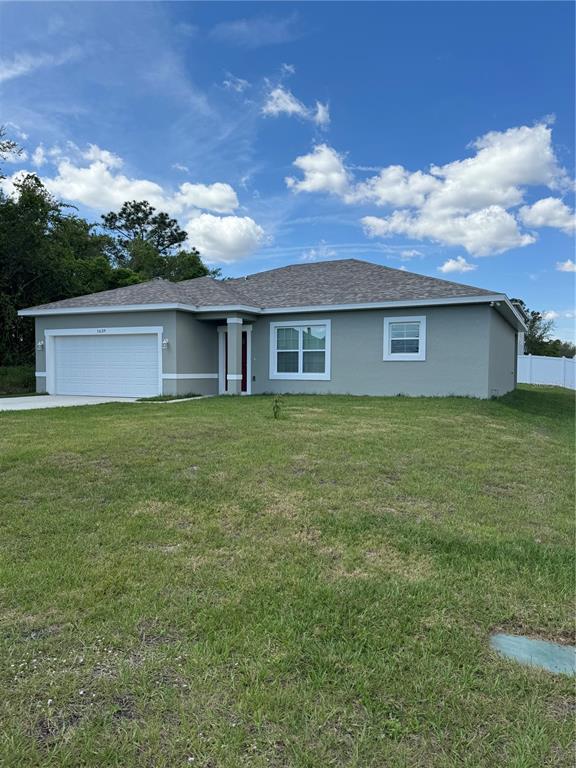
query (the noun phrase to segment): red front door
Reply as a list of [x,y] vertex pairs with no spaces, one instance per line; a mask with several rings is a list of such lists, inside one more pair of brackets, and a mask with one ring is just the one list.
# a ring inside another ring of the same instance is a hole
[[[247,338],[247,331],[242,331],[242,372],[241,391],[245,393],[248,391],[247,373],[247,351],[248,347]],[[228,389],[228,333],[224,334],[225,339],[224,358],[225,370],[224,381],[225,391],[229,390]]]
[[241,392],[247,392],[247,332],[243,331],[242,334],[242,351],[241,355],[242,359],[242,369]]

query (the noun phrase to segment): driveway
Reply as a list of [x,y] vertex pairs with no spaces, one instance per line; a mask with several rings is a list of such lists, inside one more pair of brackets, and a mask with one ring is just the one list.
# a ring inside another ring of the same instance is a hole
[[137,398],[102,397],[74,396],[38,395],[40,396],[28,396],[4,398],[0,398],[0,411],[14,411],[39,409],[59,407],[93,405],[102,403],[117,402],[135,402]]

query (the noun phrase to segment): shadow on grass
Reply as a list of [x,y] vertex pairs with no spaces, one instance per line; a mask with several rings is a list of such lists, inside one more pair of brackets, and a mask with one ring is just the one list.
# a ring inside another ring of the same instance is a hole
[[564,422],[574,419],[576,395],[572,390],[556,387],[540,387],[520,385],[517,389],[507,394],[498,400],[499,404],[526,414],[557,419]]

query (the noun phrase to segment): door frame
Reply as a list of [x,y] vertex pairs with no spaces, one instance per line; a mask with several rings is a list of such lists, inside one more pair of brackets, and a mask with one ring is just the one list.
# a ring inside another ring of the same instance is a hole
[[[226,335],[228,331],[227,326],[217,326],[218,336],[218,390],[220,395],[226,394],[226,361],[225,357],[226,351]],[[252,325],[243,325],[242,332],[247,334],[246,339],[246,392],[241,392],[242,395],[248,395],[252,394]]]
[[59,336],[87,336],[134,335],[157,335],[158,355],[158,390],[157,394],[161,395],[163,391],[163,381],[162,340],[164,330],[163,326],[142,327],[131,326],[127,327],[109,327],[54,329],[48,329],[44,330],[45,340],[46,374],[46,393],[55,394],[54,390],[56,383],[55,338]]

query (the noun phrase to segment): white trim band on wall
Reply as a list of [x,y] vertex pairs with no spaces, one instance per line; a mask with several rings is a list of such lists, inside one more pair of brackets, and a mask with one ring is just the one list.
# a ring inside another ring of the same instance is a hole
[[163,326],[148,326],[144,327],[134,326],[116,326],[112,327],[75,328],[55,329],[45,329],[45,336],[61,336],[80,335],[84,336],[91,335],[130,335],[139,334],[152,335],[157,334],[162,336],[164,330]]
[[227,377],[226,377],[228,381],[241,381],[243,377],[242,374],[227,374]]
[[231,318],[227,318],[226,320],[227,324],[243,324],[243,322],[244,322],[242,318],[237,318],[233,317]]
[[169,374],[162,374],[162,378],[165,380],[196,379],[218,379],[218,373],[201,373],[179,374]]
[[44,371],[45,372],[35,372],[35,376],[38,377],[46,377],[47,375],[48,374]]

